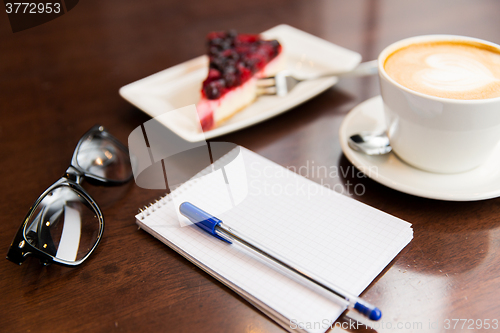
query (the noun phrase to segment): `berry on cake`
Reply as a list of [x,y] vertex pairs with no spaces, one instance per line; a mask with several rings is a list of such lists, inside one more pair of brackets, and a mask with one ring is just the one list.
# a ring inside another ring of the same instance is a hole
[[233,30],[226,32],[213,32],[208,34],[207,39],[209,62],[209,69],[207,78],[203,82],[201,92],[201,99],[197,106],[198,114],[203,132],[211,130],[253,102],[257,96],[257,79],[273,75],[284,68],[285,63],[281,44],[276,40],[263,40],[259,35],[247,34],[238,34]]

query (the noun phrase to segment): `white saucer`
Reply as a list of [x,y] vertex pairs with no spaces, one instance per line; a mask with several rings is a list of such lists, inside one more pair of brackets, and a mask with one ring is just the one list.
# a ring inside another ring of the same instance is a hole
[[342,150],[350,162],[361,171],[374,180],[388,187],[410,194],[427,198],[454,201],[471,201],[488,199],[500,196],[500,143],[485,163],[471,171],[455,174],[440,174],[427,172],[413,167],[400,160],[394,153],[377,156],[369,156],[352,150],[348,145],[347,140],[351,135],[364,131],[383,131],[385,127],[382,97],[377,96],[358,105],[345,117],[339,132]]

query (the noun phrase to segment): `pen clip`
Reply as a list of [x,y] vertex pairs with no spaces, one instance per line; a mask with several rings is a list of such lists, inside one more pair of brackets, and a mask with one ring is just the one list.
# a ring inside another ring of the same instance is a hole
[[219,219],[211,215],[188,202],[183,202],[179,207],[180,213],[201,229],[217,238],[226,242],[232,245],[232,242],[226,238],[222,237],[216,233],[216,227],[223,222]]

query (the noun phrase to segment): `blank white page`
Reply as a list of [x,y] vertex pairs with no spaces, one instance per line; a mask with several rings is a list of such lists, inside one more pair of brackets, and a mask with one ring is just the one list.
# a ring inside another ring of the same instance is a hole
[[250,151],[240,147],[216,162],[215,166],[226,165],[221,169],[208,169],[167,196],[162,206],[151,208],[145,218],[140,214],[136,216],[139,225],[246,298],[290,331],[291,320],[308,326],[306,332],[325,332],[329,326],[346,308],[335,298],[299,278],[292,278],[258,255],[237,245],[230,245],[205,233],[196,226],[191,224],[178,213],[178,204],[187,201],[216,216],[229,226],[318,276],[358,296],[385,267],[410,241],[413,233],[410,224],[355,200],[339,194],[290,171]]

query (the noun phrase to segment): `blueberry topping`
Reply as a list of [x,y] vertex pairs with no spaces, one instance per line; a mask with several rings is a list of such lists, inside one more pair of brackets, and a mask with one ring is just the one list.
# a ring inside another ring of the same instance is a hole
[[212,81],[205,85],[204,90],[205,94],[208,99],[215,99],[219,98],[222,94],[225,87],[225,81],[221,79],[219,80]]
[[248,80],[254,74],[259,71],[281,51],[281,46],[278,41],[274,40],[268,41],[262,40],[259,35],[245,34],[238,34],[234,29],[227,32],[212,32],[207,35],[208,53],[210,61],[209,70],[209,74],[203,84],[203,92],[207,99],[216,99],[223,95],[228,89],[240,85]]
[[221,72],[218,70],[210,67],[209,72],[207,79],[211,80],[215,80],[220,78],[221,76]]

